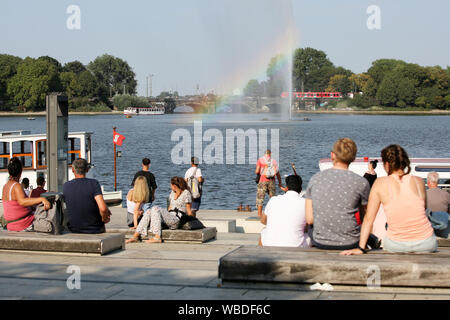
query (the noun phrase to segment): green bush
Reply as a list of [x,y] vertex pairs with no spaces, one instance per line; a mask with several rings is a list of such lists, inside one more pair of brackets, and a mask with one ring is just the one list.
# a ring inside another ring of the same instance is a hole
[[86,105],[78,107],[74,109],[69,110],[71,111],[80,112],[111,112],[111,110],[106,104],[102,103],[98,103],[94,105]]
[[123,95],[116,95],[112,98],[114,106],[118,108],[117,109],[121,111],[129,107],[146,107],[150,105],[148,100],[144,97],[140,97],[132,95],[125,94]]
[[366,95],[355,94],[352,100],[351,98],[349,104],[350,106],[354,106],[360,108],[367,109],[373,106],[374,106],[378,105],[378,101],[374,98]]

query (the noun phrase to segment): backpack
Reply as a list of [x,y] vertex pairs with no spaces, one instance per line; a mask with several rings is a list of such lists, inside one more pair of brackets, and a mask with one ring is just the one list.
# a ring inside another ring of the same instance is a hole
[[47,199],[52,205],[48,211],[44,210],[43,204],[38,205],[35,212],[35,219],[33,223],[33,227],[35,232],[49,233],[55,235],[61,234],[64,230],[63,197],[61,194],[55,194],[54,196]]
[[201,185],[198,180],[195,176],[198,168],[195,168],[195,169],[191,177],[188,178],[188,184],[191,190],[191,194],[193,199],[197,199],[201,197]]
[[266,163],[265,176],[269,179],[270,179],[274,178],[277,172],[275,166],[273,164],[273,159],[271,159]]

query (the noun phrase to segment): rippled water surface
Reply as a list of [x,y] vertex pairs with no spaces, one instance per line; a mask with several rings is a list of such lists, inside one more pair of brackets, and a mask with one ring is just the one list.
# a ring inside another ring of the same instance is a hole
[[[304,180],[304,188],[312,175],[317,172],[319,159],[329,157],[329,153],[335,140],[340,137],[351,137],[358,145],[358,157],[378,156],[382,148],[391,143],[397,143],[403,146],[411,157],[450,157],[450,135],[449,130],[450,116],[396,116],[374,115],[298,115],[290,122],[278,120],[275,115],[261,114],[223,115],[174,115],[134,117],[130,119],[117,115],[81,116],[69,116],[69,131],[84,131],[93,132],[93,161],[95,165],[95,176],[108,191],[114,188],[112,130],[113,126],[117,126],[117,131],[126,137],[124,144],[117,149],[122,151],[122,157],[118,159],[118,189],[123,190],[125,196],[135,172],[139,170],[141,159],[148,156],[152,160],[151,170],[155,175],[158,186],[156,194],[157,204],[164,205],[170,189],[169,181],[172,176],[177,175],[183,176],[189,165],[174,165],[171,159],[171,151],[177,143],[170,140],[174,130],[181,128],[189,130],[193,136],[193,120],[202,120],[203,132],[211,128],[220,130],[224,137],[224,157],[226,156],[225,143],[226,129],[268,129],[268,140],[270,146],[270,129],[279,129],[280,145],[280,167],[282,176],[292,172],[290,163],[294,162],[298,172]],[[255,163],[249,164],[247,159],[246,164],[234,165],[220,164],[200,166],[206,180],[202,202],[202,209],[235,209],[241,203],[255,207],[256,187],[254,180]],[[0,131],[26,129],[36,133],[45,133],[45,117],[37,117],[35,121],[27,121],[25,117],[2,117],[0,121]],[[313,121],[299,121],[308,116]],[[203,150],[211,143],[203,142]]]

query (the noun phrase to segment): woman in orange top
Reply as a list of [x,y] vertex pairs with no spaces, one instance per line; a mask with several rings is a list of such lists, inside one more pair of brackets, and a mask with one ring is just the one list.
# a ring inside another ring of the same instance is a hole
[[421,178],[410,175],[410,162],[406,152],[400,145],[390,145],[382,150],[381,155],[384,168],[388,176],[377,179],[372,187],[368,202],[367,211],[362,225],[359,248],[341,252],[345,255],[361,254],[366,252],[367,240],[372,229],[375,218],[381,204],[383,204],[388,226],[387,235],[384,241],[384,249],[391,252],[435,252],[437,248],[437,241],[432,227],[426,215],[425,206],[425,199],[426,195],[424,182]]

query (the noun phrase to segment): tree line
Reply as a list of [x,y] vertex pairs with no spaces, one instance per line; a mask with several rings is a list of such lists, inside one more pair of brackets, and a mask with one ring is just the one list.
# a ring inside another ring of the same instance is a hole
[[29,111],[38,111],[45,110],[46,104],[45,97],[51,92],[64,92],[68,95],[70,109],[84,111],[103,111],[110,110],[111,98],[117,94],[135,95],[137,84],[134,72],[127,62],[119,58],[105,54],[99,57],[85,65],[78,61],[72,61],[63,65],[57,60],[48,56],[42,56],[38,58],[27,57],[23,59],[19,57],[6,54],[0,54],[0,110]]
[[378,106],[396,108],[417,107],[427,109],[450,109],[450,67],[445,69],[439,66],[426,67],[400,60],[390,59],[380,59],[373,62],[367,72],[356,74],[350,70],[335,65],[330,61],[325,52],[311,48],[299,48],[294,51],[291,67],[293,73],[289,78],[289,63],[287,55],[278,55],[272,58],[267,69],[267,80],[260,82],[256,80],[250,80],[244,90],[244,96],[278,96],[289,87],[287,81],[292,81],[292,90],[308,92],[340,92],[345,96],[354,93],[354,98],[349,100],[349,105],[364,108]]

